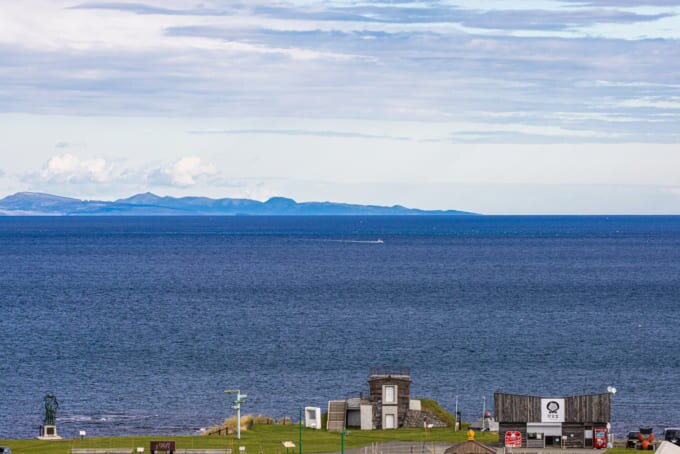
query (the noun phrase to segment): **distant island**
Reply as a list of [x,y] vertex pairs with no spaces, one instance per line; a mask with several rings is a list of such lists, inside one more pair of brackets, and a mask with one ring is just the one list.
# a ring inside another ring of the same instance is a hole
[[249,199],[229,198],[215,199],[204,197],[179,197],[159,196],[148,192],[127,198],[109,201],[84,200],[34,192],[20,192],[0,199],[0,216],[55,216],[119,215],[154,216],[181,215],[218,215],[222,216],[251,215],[421,215],[471,215],[476,213],[453,210],[426,210],[407,208],[399,205],[389,206],[361,205],[329,202],[297,202],[291,198],[274,197],[264,202]]

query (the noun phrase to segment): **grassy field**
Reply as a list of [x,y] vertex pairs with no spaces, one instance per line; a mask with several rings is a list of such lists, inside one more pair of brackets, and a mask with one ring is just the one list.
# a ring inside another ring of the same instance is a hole
[[[240,446],[246,446],[246,454],[285,454],[282,441],[293,441],[297,447],[299,436],[299,427],[294,425],[290,426],[272,425],[255,425],[252,431],[243,431],[240,442],[233,436],[164,436],[142,437],[115,437],[74,439],[47,442],[36,440],[0,440],[0,446],[9,446],[15,454],[69,454],[71,448],[129,448],[144,447],[147,454],[149,450],[149,441],[154,440],[175,440],[178,449],[187,448],[232,448],[232,452],[238,454]],[[431,429],[427,435],[423,429],[405,429],[384,431],[380,430],[368,431],[352,430],[350,434],[345,436],[345,449],[368,445],[374,442],[401,441],[421,442],[426,441],[438,441],[459,442],[467,440],[464,430],[455,433],[449,428],[444,429]],[[339,433],[308,429],[303,429],[303,453],[312,453],[341,451],[341,437]],[[497,434],[487,433],[477,433],[476,440],[489,443],[498,441]]]

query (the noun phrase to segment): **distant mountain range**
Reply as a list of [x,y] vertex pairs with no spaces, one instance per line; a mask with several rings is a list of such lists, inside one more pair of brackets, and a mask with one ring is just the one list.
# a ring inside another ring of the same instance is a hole
[[388,206],[359,205],[328,202],[307,202],[299,203],[291,199],[282,197],[274,197],[264,202],[254,200],[233,198],[213,199],[205,197],[163,197],[150,193],[138,194],[128,198],[110,201],[83,200],[33,192],[20,192],[0,199],[0,215],[17,216],[58,215],[64,216],[105,215],[245,215],[467,215],[475,213],[452,210],[424,210],[407,208],[399,205]]

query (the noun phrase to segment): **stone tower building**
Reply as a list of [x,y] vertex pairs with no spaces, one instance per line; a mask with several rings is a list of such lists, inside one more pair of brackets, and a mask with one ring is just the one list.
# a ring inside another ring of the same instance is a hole
[[410,387],[411,383],[410,372],[408,368],[382,366],[372,368],[368,379],[373,417],[373,426],[377,429],[396,429],[404,426],[410,406]]

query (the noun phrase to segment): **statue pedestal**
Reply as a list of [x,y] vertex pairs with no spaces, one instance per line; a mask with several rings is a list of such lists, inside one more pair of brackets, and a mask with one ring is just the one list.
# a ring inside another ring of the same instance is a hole
[[44,425],[40,427],[40,436],[37,437],[37,439],[42,440],[59,440],[63,438],[59,436],[58,437],[56,425]]

